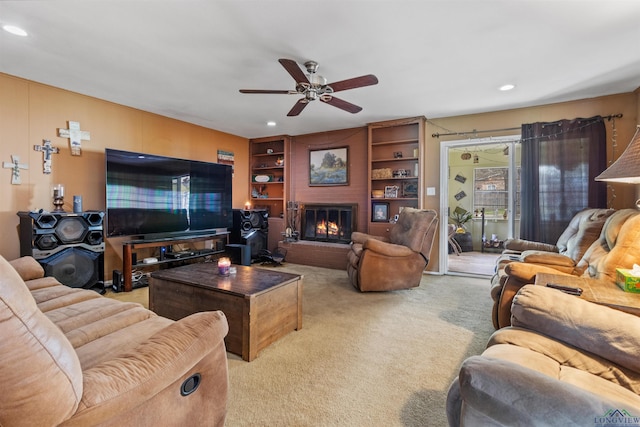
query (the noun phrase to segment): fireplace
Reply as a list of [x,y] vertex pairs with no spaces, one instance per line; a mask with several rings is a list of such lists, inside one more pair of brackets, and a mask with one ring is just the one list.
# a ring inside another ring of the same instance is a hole
[[306,240],[348,244],[351,239],[351,233],[356,230],[357,204],[305,204],[301,217],[301,239]]

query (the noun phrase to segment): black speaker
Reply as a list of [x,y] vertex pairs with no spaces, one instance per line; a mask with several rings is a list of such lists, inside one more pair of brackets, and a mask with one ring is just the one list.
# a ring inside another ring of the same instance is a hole
[[103,240],[103,228],[104,212],[98,211],[89,211],[80,213],[52,212],[36,211],[38,212],[17,212],[20,219],[20,250],[21,256],[31,256],[38,260],[45,270],[46,275],[53,276],[66,286],[90,288],[102,283],[104,277],[103,270],[105,244]]
[[55,212],[18,212],[20,219],[20,242],[21,256],[32,256],[37,259],[42,259],[48,257],[69,247],[81,247],[94,252],[104,252],[103,229],[104,212],[96,211],[79,213]]
[[52,276],[62,283],[70,287],[77,288],[91,288],[102,284],[103,280],[103,253],[90,251],[80,247],[68,247],[52,255],[38,261],[44,268],[46,276]]
[[259,209],[247,210],[233,209],[233,226],[230,233],[229,238],[230,243],[247,245],[251,247],[251,255],[252,259],[258,258],[262,249],[267,249],[268,239],[268,211]]

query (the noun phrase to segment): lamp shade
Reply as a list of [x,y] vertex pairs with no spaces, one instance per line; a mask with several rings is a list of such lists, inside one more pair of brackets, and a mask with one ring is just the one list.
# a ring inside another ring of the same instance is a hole
[[595,178],[596,181],[604,181],[625,183],[640,184],[640,126],[638,126],[634,136],[622,155],[607,169]]

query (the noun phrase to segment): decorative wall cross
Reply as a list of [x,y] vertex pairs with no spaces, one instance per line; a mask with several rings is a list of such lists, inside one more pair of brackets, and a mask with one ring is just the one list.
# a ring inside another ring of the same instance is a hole
[[15,155],[11,155],[12,162],[3,162],[3,168],[12,169],[12,177],[11,184],[16,185],[21,184],[20,169],[28,169],[28,165],[22,164],[21,165],[19,156]]
[[59,153],[59,148],[55,147],[52,147],[50,140],[43,140],[43,145],[34,145],[34,150],[37,151],[43,152],[43,174],[51,174],[51,154],[55,154]]
[[90,141],[90,132],[80,130],[80,122],[68,121],[69,129],[58,128],[58,136],[60,137],[69,138],[70,142],[71,154],[75,156],[81,156],[81,140]]

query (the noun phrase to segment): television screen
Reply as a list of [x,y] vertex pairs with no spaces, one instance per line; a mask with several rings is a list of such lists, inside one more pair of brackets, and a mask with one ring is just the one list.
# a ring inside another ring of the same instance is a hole
[[175,235],[205,234],[219,229],[232,227],[233,222],[232,203],[232,166],[110,149],[106,149],[106,196],[107,236],[169,237]]

